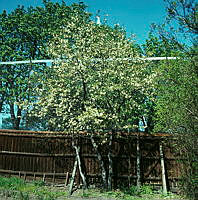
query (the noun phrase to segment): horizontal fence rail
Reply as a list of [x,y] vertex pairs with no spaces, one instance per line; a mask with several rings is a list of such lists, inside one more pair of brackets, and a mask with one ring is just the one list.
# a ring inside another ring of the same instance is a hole
[[[68,184],[69,180],[71,176],[76,156],[74,148],[72,146],[73,135],[62,133],[47,132],[4,130],[0,130],[0,174],[5,175],[16,175],[25,179],[30,179],[34,180],[41,179],[48,182],[57,183]],[[127,186],[134,185],[137,183],[138,176],[140,175],[141,184],[151,184],[155,186],[162,186],[162,168],[160,152],[159,148],[162,141],[169,141],[164,143],[163,147],[165,167],[165,178],[167,182],[167,187],[172,188],[177,188],[182,166],[177,161],[177,157],[171,144],[169,135],[165,134],[147,135],[143,133],[132,133],[130,134],[125,134],[121,137],[114,137],[111,150],[113,163],[113,187],[115,188],[121,185]],[[80,156],[82,160],[83,168],[86,173],[89,184],[100,185],[101,183],[101,170],[97,156],[97,155],[93,147],[89,135],[80,132],[76,140],[80,147]],[[97,135],[95,139],[98,144],[106,170],[108,167],[108,142],[102,142],[101,138]],[[76,184],[81,184],[81,179],[78,171],[75,180]],[[137,140],[139,143],[139,153],[137,149]],[[137,159],[140,154],[139,161]]]

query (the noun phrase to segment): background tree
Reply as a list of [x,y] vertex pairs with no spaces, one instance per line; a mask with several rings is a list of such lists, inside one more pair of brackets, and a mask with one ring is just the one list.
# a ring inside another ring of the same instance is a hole
[[191,33],[196,34],[198,34],[198,12],[197,14],[198,8],[198,3],[194,0],[165,0],[167,6],[166,9],[168,14],[167,17],[168,20],[175,20],[179,25],[179,31]]
[[[29,60],[49,58],[51,56],[47,52],[47,43],[52,37],[54,33],[63,27],[67,26],[68,21],[72,20],[72,15],[79,15],[79,18],[89,19],[89,14],[85,12],[85,6],[82,4],[72,4],[71,6],[67,6],[63,1],[61,4],[43,0],[44,7],[35,7],[37,8],[30,7],[26,9],[22,6],[20,6],[10,13],[8,14],[4,11],[0,16],[0,28],[0,60],[3,61]],[[14,129],[19,129],[22,117],[25,113],[22,107],[18,105],[25,101],[29,101],[34,99],[31,94],[31,90],[33,82],[33,78],[31,81],[31,73],[34,71],[42,74],[46,72],[46,65],[40,64],[32,65],[34,64],[26,65],[2,65],[0,75],[1,76],[0,83],[1,88],[0,91],[0,113],[7,106],[9,107],[9,111]]]
[[[145,44],[142,45],[143,49],[143,54],[147,57],[177,57],[182,55],[182,52],[181,52],[184,47],[181,47],[181,44],[175,43],[174,41],[165,39],[158,36],[154,33],[151,31],[149,34],[149,36],[146,40]],[[146,131],[148,132],[152,132],[154,131],[155,121],[155,112],[156,100],[158,97],[157,88],[153,89],[153,96],[152,100],[147,102],[148,108],[147,107],[148,112],[147,116],[145,119],[147,126]],[[150,61],[147,65],[147,69],[150,74],[159,72],[159,67],[165,62],[157,60],[159,61]]]
[[183,176],[184,174],[182,185],[183,183],[185,193],[192,198],[196,199],[198,183],[197,181],[198,175],[198,159],[197,161],[198,150],[197,146],[198,138],[197,134],[198,128],[198,117],[197,113],[198,103],[198,88],[197,90],[198,82],[197,71],[195,67],[195,61],[191,58],[187,57],[187,58],[175,61],[171,61],[165,62],[158,66],[159,74],[157,80],[157,95],[155,111],[155,131],[160,131],[167,132],[173,134],[176,139],[176,143],[175,150],[180,153],[184,167]]
[[185,43],[189,45],[190,44],[196,45],[197,47],[197,40],[198,40],[197,36],[198,32],[197,33],[198,21],[198,3],[194,0],[164,0],[164,1],[166,5],[167,16],[165,22],[162,24],[152,24],[152,29],[157,33],[160,38],[165,40],[168,39],[173,42],[177,44],[179,46],[181,43],[181,49]]
[[[155,113],[155,127],[154,131],[160,131],[172,133],[176,140],[175,150],[185,159],[181,160],[184,165],[182,184],[184,193],[193,199],[197,199],[198,183],[198,159],[197,161],[198,150],[197,146],[198,140],[198,125],[197,110],[198,106],[197,97],[198,91],[197,54],[197,5],[196,1],[170,0],[165,0],[167,7],[168,14],[166,23],[162,25],[153,25],[154,33],[162,45],[156,45],[159,47],[153,49],[162,49],[161,47],[164,43],[166,46],[165,50],[168,50],[167,44],[173,44],[176,50],[168,52],[179,58],[176,60],[170,61],[168,60],[158,63],[154,70],[158,75],[155,80],[156,84],[156,98],[154,115]],[[149,45],[147,42],[146,52],[155,52]],[[190,40],[191,44],[187,39],[187,35]]]

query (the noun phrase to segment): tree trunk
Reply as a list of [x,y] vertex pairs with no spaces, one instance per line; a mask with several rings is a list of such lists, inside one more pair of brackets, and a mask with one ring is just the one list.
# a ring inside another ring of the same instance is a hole
[[[1,92],[0,106],[0,114],[2,112],[4,100],[4,92]],[[2,88],[2,81],[0,81],[0,88]]]
[[22,116],[22,110],[23,109],[19,108],[19,106],[17,106],[17,115],[16,124],[19,130],[20,126],[20,124]]
[[3,118],[1,114],[3,107],[3,100],[1,98],[0,103],[0,128],[2,128],[2,118]]
[[0,114],[2,112],[4,100],[4,96],[2,96],[0,100]]
[[140,163],[141,159],[140,146],[140,138],[138,134],[137,139],[137,159],[136,157],[137,165],[137,173],[136,171],[137,175],[136,173],[137,177],[137,187],[140,188],[141,186],[141,161]]
[[10,104],[10,112],[12,123],[13,129],[19,130],[21,118],[21,111],[22,111],[17,105],[17,116],[15,116],[15,112],[14,103],[10,103],[9,106]]
[[15,113],[14,108],[14,104],[12,103],[10,103],[10,112],[12,123],[13,129],[19,129],[19,127],[17,126]]
[[91,137],[91,141],[95,151],[96,151],[96,152],[99,162],[102,172],[102,177],[103,185],[104,189],[107,189],[107,179],[106,181],[107,174],[105,169],[104,162],[103,163],[102,157],[98,149],[98,146],[95,141],[92,135]]
[[108,190],[110,190],[111,192],[112,188],[112,182],[113,168],[112,152],[112,147],[113,137],[113,132],[109,139],[109,150],[108,154],[109,166],[108,181]]
[[0,100],[0,114],[2,112],[3,104],[3,100]]

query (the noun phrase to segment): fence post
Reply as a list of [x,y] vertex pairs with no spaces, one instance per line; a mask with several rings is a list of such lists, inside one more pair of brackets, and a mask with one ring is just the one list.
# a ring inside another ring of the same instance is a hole
[[167,194],[167,186],[166,179],[165,164],[164,160],[163,147],[161,141],[159,145],[160,155],[161,164],[162,178],[162,182],[163,194]]

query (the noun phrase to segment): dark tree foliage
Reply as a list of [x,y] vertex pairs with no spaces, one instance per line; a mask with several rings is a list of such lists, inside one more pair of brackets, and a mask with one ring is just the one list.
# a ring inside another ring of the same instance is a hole
[[[0,14],[0,61],[32,60],[37,59],[46,59],[52,57],[47,52],[48,41],[62,28],[67,26],[68,22],[72,20],[72,16],[77,15],[84,21],[89,20],[90,14],[84,11],[86,7],[83,3],[77,4],[72,4],[71,6],[67,6],[63,0],[62,3],[54,3],[47,0],[43,0],[43,7],[35,7],[37,8],[30,7],[26,9],[21,5],[10,13],[6,13],[6,11]],[[22,118],[26,116],[23,107],[18,105],[24,102],[29,102],[35,99],[31,94],[32,89],[34,84],[38,82],[30,77],[33,71],[42,74],[44,78],[47,70],[46,64],[18,64],[16,65],[1,65],[0,76],[0,112],[7,111],[10,115],[14,129],[19,129]]]
[[167,4],[167,8],[166,6],[167,12],[168,14],[167,19],[172,20],[176,20],[179,25],[179,30],[185,32],[189,32],[194,34],[198,34],[198,3],[194,0],[164,0]]
[[198,15],[197,9],[198,5],[195,0],[163,0],[166,2],[167,16],[166,22],[161,25],[153,25],[152,34],[144,46],[145,54],[155,56],[175,56],[179,59],[169,61],[157,62],[152,64],[153,68],[158,74],[155,80],[156,86],[155,85],[156,98],[153,111],[154,131],[167,132],[173,134],[176,140],[176,144],[174,148],[180,155],[182,159],[181,161],[184,167],[181,184],[183,192],[190,198],[197,199],[198,193],[198,145],[198,114],[198,76],[197,53]]

